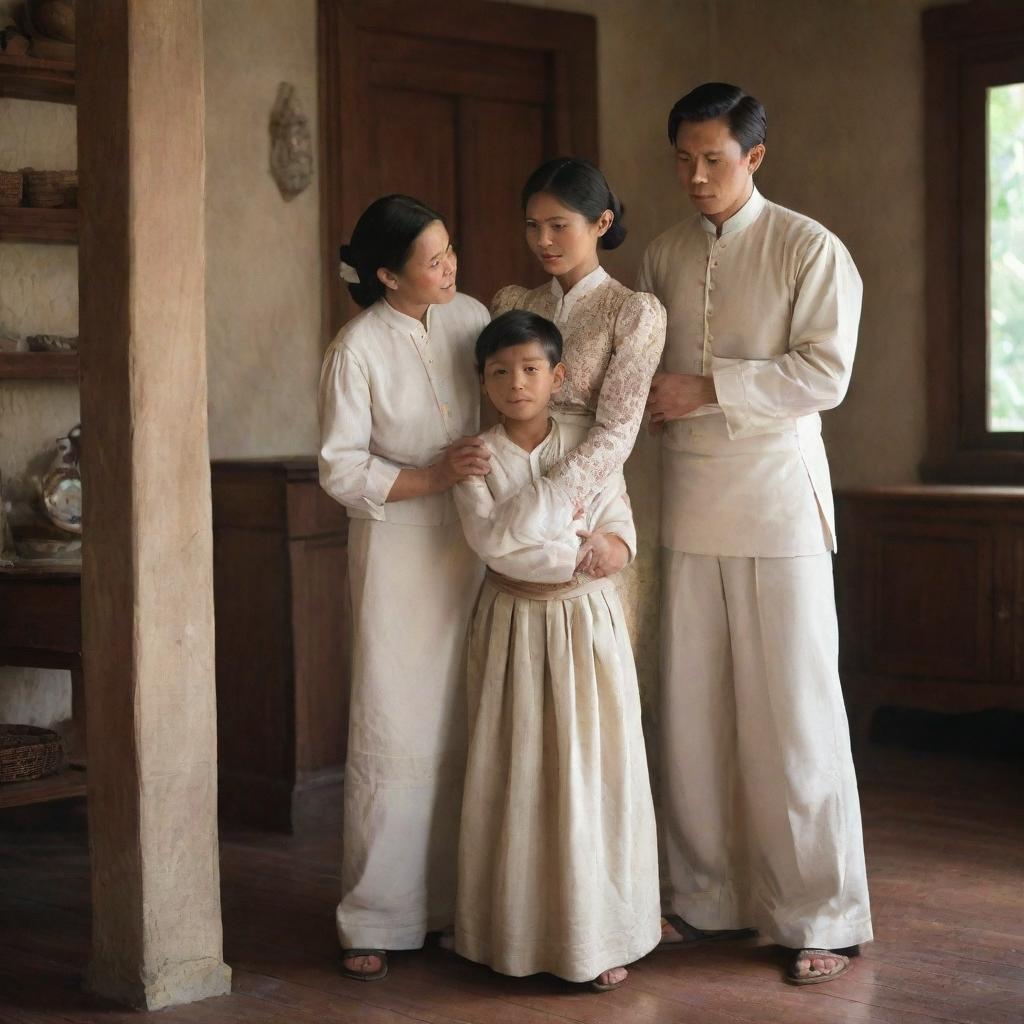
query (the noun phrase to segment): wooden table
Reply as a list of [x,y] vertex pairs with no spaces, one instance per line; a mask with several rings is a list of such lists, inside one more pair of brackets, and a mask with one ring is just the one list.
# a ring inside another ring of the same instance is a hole
[[69,669],[72,681],[72,732],[66,739],[68,766],[60,773],[35,781],[0,784],[0,808],[23,805],[84,795],[86,790],[84,770],[85,707],[81,652],[81,604],[80,567],[73,565],[48,566],[20,563],[10,567],[0,567],[0,665]]

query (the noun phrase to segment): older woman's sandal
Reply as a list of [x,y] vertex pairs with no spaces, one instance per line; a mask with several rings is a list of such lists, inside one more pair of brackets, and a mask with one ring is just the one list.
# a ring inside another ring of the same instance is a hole
[[[356,980],[365,981],[374,981],[384,979],[388,973],[387,951],[379,949],[362,948],[344,949],[342,955],[341,973],[346,977]],[[368,957],[371,956],[378,957],[381,965],[377,971],[371,972],[363,972],[347,966],[346,961],[359,957]]]
[[[827,949],[805,948],[794,951],[785,975],[787,981],[796,985],[816,984],[833,981],[849,971],[852,967],[851,958],[860,954],[859,945],[840,949]],[[835,968],[830,971],[815,969],[812,962],[817,959],[822,960],[828,959],[836,962]],[[801,974],[798,969],[801,961],[807,961],[808,972]]]

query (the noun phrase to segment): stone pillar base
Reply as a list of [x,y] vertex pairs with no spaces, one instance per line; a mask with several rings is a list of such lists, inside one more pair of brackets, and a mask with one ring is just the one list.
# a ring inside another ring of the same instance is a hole
[[85,988],[90,992],[137,1009],[150,1011],[231,993],[231,968],[216,958],[202,958],[162,967],[157,979],[132,978],[123,973],[109,970],[106,965],[91,963],[86,973]]

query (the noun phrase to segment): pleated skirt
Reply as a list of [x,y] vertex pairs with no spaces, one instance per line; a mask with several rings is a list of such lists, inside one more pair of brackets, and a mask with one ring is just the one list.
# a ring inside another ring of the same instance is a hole
[[656,833],[634,660],[614,584],[563,600],[530,600],[504,593],[489,580],[484,584],[470,628],[467,675],[470,736],[459,848],[455,947],[461,955],[515,977],[544,971],[578,983],[645,956],[661,939]]

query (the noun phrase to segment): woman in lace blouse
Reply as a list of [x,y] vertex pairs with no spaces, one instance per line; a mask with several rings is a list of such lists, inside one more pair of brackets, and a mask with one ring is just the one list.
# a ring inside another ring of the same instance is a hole
[[[556,322],[564,338],[565,383],[552,408],[556,419],[588,425],[587,439],[558,462],[546,476],[554,483],[563,486],[573,501],[584,503],[595,495],[631,453],[642,419],[651,379],[659,363],[665,339],[666,313],[656,296],[631,290],[610,277],[600,265],[598,249],[615,249],[625,238],[621,206],[600,170],[583,159],[558,158],[542,165],[529,176],[522,193],[527,244],[552,278],[550,284],[531,290],[518,286],[503,287],[492,300],[492,316],[514,308],[527,309]],[[580,570],[599,577],[621,567],[605,565],[587,549],[580,564]]]

